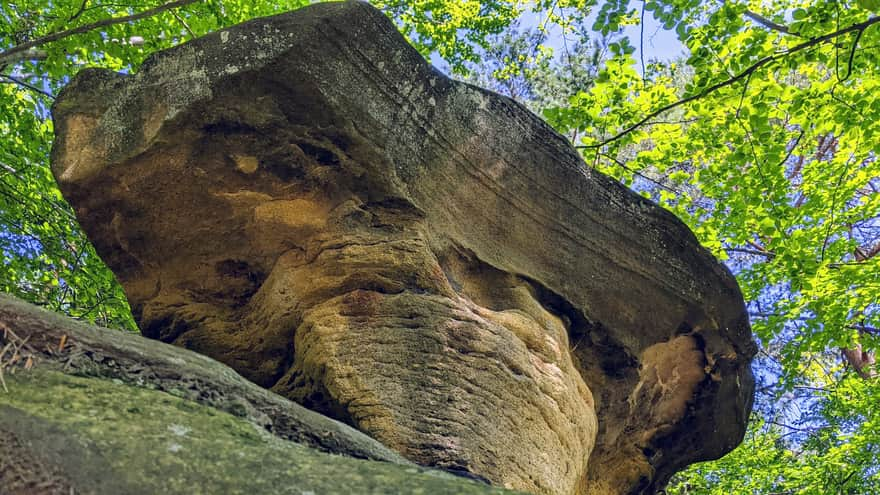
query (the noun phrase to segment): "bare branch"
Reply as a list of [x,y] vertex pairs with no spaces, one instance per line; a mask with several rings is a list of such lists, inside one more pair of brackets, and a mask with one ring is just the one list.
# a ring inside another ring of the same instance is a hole
[[824,427],[819,427],[801,428],[789,425],[784,423],[773,421],[768,421],[768,423],[785,428],[796,431],[801,432],[811,433],[815,431],[823,428]]
[[182,25],[188,33],[192,38],[196,38],[197,36],[196,35],[185,20],[177,13],[177,12],[173,11],[171,13],[179,23],[183,24]]
[[618,159],[605,153],[600,153],[601,156],[616,164],[617,166],[658,186],[677,195],[682,195],[681,192],[633,169]]
[[129,22],[147,18],[168,10],[181,7],[201,1],[202,0],[176,0],[142,12],[128,16],[114,17],[88,24],[50,34],[22,44],[10,48],[0,54],[0,64],[4,64],[10,60],[14,60],[14,57],[30,49],[74,35],[89,32],[107,26]]
[[874,353],[864,350],[860,344],[856,344],[853,348],[842,348],[841,350],[845,359],[853,368],[859,376],[865,379],[870,379],[876,377],[876,372],[873,368],[875,361]]
[[26,60],[43,60],[47,58],[49,54],[45,51],[31,48],[8,56],[4,53],[0,55],[0,70],[3,70],[7,65]]
[[857,262],[863,262],[869,260],[874,257],[880,254],[880,242],[878,242],[871,247],[867,247],[864,249],[858,247],[855,254],[855,258]]
[[875,335],[880,335],[880,328],[873,327],[862,325],[853,325],[846,327],[848,328],[867,333]]

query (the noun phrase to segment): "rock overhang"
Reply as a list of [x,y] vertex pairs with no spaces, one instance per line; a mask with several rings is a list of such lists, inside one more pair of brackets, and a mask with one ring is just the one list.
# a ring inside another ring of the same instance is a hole
[[[427,64],[380,12],[359,1],[320,5],[235,26],[152,56],[134,76],[91,70],[81,72],[57,99],[53,171],[88,234],[124,287],[145,334],[195,349],[229,364],[258,383],[357,426],[418,461],[473,472],[501,484],[548,493],[622,493],[657,490],[676,469],[696,460],[718,457],[740,442],[751,405],[753,382],[749,363],[755,351],[742,298],[734,279],[677,218],[588,167],[565,140],[515,101],[448,79]],[[494,417],[507,404],[543,426]],[[546,437],[551,457],[515,447],[527,438],[538,450]],[[474,424],[521,441],[493,440],[474,430]],[[509,396],[491,397],[482,388],[504,390]],[[426,429],[417,423],[426,418],[440,427]]]

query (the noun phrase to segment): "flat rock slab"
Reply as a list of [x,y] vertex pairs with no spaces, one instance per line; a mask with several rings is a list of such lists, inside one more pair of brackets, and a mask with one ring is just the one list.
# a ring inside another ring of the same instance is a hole
[[229,368],[205,356],[136,335],[83,324],[0,294],[0,493],[12,495],[225,494],[255,495],[356,493],[361,494],[502,494],[511,492],[440,471],[417,467],[358,431],[310,411],[250,383]]
[[[32,369],[60,372],[74,376],[92,377],[162,392],[238,417],[260,427],[280,439],[293,441],[319,451],[352,457],[404,464],[411,464],[389,449],[355,429],[314,412],[251,383],[223,364],[205,356],[133,334],[89,325],[42,309],[5,294],[0,294],[0,378],[9,383],[17,371]],[[46,392],[0,397],[0,403],[12,400],[54,401],[54,393]],[[119,396],[120,404],[129,399]],[[173,422],[173,414],[164,418]]]
[[755,352],[743,301],[735,280],[674,216],[586,166],[572,147],[541,120],[510,99],[446,78],[423,60],[381,13],[363,2],[319,4],[236,26],[152,56],[134,76],[89,69],[78,74],[56,101],[53,172],[94,245],[124,287],[143,334],[217,358],[256,383],[361,430],[417,463],[472,473],[504,486],[540,493],[653,493],[684,465],[722,455],[741,442],[755,387],[749,364]]
[[500,494],[512,492],[425,468],[332,455],[272,435],[248,420],[167,393],[95,377],[79,377],[37,368],[5,376],[7,391],[0,391],[0,493],[15,495],[118,495],[190,494],[289,495],[345,493],[370,494]]

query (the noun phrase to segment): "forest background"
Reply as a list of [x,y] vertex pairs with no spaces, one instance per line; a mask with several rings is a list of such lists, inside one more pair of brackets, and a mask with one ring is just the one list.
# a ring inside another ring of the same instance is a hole
[[[805,0],[646,0],[376,0],[371,3],[382,9],[425,56],[451,75],[513,97],[550,123],[582,152],[586,166],[600,170],[675,213],[693,229],[702,243],[734,272],[744,292],[760,352],[754,366],[758,384],[755,409],[744,444],[723,459],[694,466],[673,478],[668,494],[880,494],[880,382],[874,356],[880,342],[880,120],[880,0]],[[47,165],[53,134],[49,108],[55,95],[78,70],[92,66],[133,73],[150,54],[247,19],[294,9],[309,1],[179,0],[165,3],[127,0],[15,0],[0,5],[0,290],[60,312],[121,330],[136,330],[123,292],[94,251],[59,192]],[[652,40],[661,39],[681,53],[651,53]]]

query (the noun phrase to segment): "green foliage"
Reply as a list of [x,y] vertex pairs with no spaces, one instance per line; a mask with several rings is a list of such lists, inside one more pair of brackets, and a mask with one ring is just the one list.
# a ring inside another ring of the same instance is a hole
[[500,33],[520,14],[522,1],[516,0],[434,0],[430,1],[392,0],[377,0],[370,2],[397,20],[401,30],[416,47],[426,56],[436,53],[450,64],[453,71],[463,75],[466,71],[465,63],[479,60],[478,49],[490,48],[485,39],[487,35]]
[[[552,123],[565,132],[575,126],[591,134],[579,144],[594,166],[627,182],[638,176],[663,178],[665,188],[654,193],[655,199],[684,219],[719,258],[730,260],[753,310],[755,332],[767,345],[784,333],[785,326],[797,321],[797,339],[788,339],[782,355],[786,371],[793,380],[799,372],[798,364],[815,352],[862,343],[873,346],[880,320],[876,292],[880,284],[880,221],[880,164],[876,159],[880,102],[875,98],[879,59],[870,47],[880,40],[880,32],[867,12],[821,1],[785,11],[780,4],[767,9],[776,14],[746,11],[746,4],[727,2],[710,12],[701,6],[699,16],[673,16],[683,24],[691,54],[686,63],[694,73],[682,90],[666,74],[639,74],[629,55],[617,55],[608,60],[593,89],[574,97],[569,107],[548,112]],[[683,2],[657,2],[645,5],[668,23],[667,11],[696,7]],[[791,18],[794,22],[782,31],[751,19],[746,13],[772,24]],[[770,295],[781,290],[785,297]]]
[[[640,75],[633,57],[619,52],[606,61],[592,88],[572,97],[569,104],[544,111],[550,122],[566,135],[574,129],[586,133],[578,144],[587,162],[658,201],[690,225],[702,242],[734,270],[749,304],[753,328],[763,348],[756,371],[761,384],[757,416],[744,445],[720,461],[696,467],[679,476],[669,493],[880,493],[876,399],[880,391],[872,356],[880,333],[880,166],[877,162],[880,100],[876,99],[879,67],[876,47],[880,34],[872,13],[835,2],[708,3],[681,1],[648,1],[643,6],[687,45],[691,56],[677,64],[691,71],[684,85],[675,76],[676,64],[656,64]],[[841,360],[841,350],[865,352],[863,361]],[[614,31],[616,20],[600,17],[595,29]]]
[[[869,362],[880,338],[880,123],[880,26],[876,1],[792,0],[704,2],[696,0],[536,0],[377,0],[372,3],[385,10],[425,56],[442,56],[456,74],[521,100],[576,144],[588,165],[616,178],[675,213],[690,225],[701,241],[734,271],[745,294],[762,352],[756,370],[759,382],[758,408],[744,445],[723,459],[691,468],[674,479],[669,494],[764,493],[879,493],[880,385]],[[170,3],[22,0],[0,4],[0,289],[78,317],[121,328],[134,328],[123,292],[93,251],[47,171],[52,129],[47,110],[52,96],[80,69],[89,65],[134,72],[149,54],[243,20],[302,6],[307,0],[264,2],[180,0]],[[634,60],[638,39],[625,35],[648,18],[675,32],[690,54],[673,62]],[[863,359],[841,358],[841,350],[858,350]]]
[[817,390],[821,398],[815,412],[817,416],[796,426],[786,425],[776,421],[769,422],[758,414],[754,415],[745,440],[742,445],[720,460],[697,465],[677,475],[667,491],[668,495],[704,494],[709,495],[748,494],[761,495],[769,493],[808,495],[843,494],[867,494],[880,493],[880,474],[877,463],[880,449],[877,439],[877,428],[880,423],[880,412],[876,406],[880,396],[880,387],[853,374],[849,374],[839,382]]
[[507,96],[527,106],[536,113],[566,104],[573,95],[588,90],[596,79],[603,53],[609,50],[611,45],[619,47],[627,39],[603,38],[595,41],[590,38],[590,30],[582,20],[570,20],[565,28],[566,37],[573,38],[571,42],[566,41],[562,53],[555,56],[552,49],[545,45],[548,35],[539,27],[523,28],[518,20],[514,22],[503,33],[486,38],[490,47],[482,51],[479,62],[466,64],[467,76],[465,80]]

